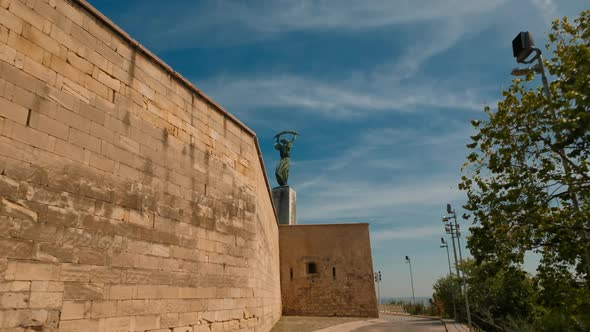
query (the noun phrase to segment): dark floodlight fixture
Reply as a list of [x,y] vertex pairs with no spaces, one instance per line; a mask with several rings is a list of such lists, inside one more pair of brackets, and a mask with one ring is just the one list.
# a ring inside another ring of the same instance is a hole
[[528,31],[524,31],[519,33],[512,41],[513,55],[516,59],[518,63],[525,63],[526,58],[535,50],[534,42],[532,36]]
[[441,220],[443,223],[448,222],[450,218],[448,217],[442,217]]
[[441,242],[442,244],[446,244],[446,243],[445,239],[441,237]]
[[380,282],[382,280],[381,271],[376,272],[374,274],[375,282]]
[[468,220],[470,216],[471,215],[469,215],[466,213],[465,212],[462,216],[462,217],[464,220]]
[[405,256],[406,262],[409,263],[410,262],[410,258],[407,256]]
[[447,202],[447,208],[446,206],[447,212],[447,213],[452,214],[453,212],[451,205],[452,204],[448,204]]

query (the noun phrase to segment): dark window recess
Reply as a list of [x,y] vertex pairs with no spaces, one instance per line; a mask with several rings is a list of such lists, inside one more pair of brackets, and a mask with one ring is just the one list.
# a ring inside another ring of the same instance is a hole
[[334,266],[332,269],[333,280],[336,280],[336,269]]
[[290,281],[293,281],[293,270],[294,269],[290,268]]
[[307,273],[310,274],[316,274],[317,272],[317,267],[316,263],[311,262],[307,264]]

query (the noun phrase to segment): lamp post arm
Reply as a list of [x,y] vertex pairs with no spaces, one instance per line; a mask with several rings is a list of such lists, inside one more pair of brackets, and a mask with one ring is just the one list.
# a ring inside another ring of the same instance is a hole
[[[551,97],[548,81],[546,74],[542,56],[540,52],[540,50],[538,54],[534,59],[532,59],[537,61],[537,65],[539,69],[539,71],[541,75],[543,87],[544,92],[547,98]],[[554,109],[553,112],[553,117],[556,118],[556,115]]]

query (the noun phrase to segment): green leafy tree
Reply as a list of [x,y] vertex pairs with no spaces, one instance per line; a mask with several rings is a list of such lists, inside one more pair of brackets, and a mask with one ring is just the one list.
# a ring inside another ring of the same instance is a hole
[[523,80],[515,79],[510,87],[503,93],[504,99],[498,103],[496,111],[486,107],[486,121],[471,121],[477,131],[468,147],[471,151],[463,168],[464,175],[459,187],[467,192],[468,202],[464,207],[472,213],[473,221],[468,246],[477,264],[488,263],[498,266],[507,271],[522,264],[525,252],[533,250],[543,256],[536,277],[537,301],[548,317],[560,312],[568,319],[583,328],[587,328],[590,298],[590,36],[590,10],[585,10],[572,22],[566,18],[554,21],[546,48],[552,55],[544,63],[551,77],[548,97],[541,86],[533,86],[533,73]]
[[439,278],[433,285],[434,295],[433,293],[433,298],[436,303],[442,303],[442,313],[443,317],[454,318],[454,314],[457,310],[458,316],[463,317],[464,306],[462,298],[459,280],[456,276],[452,275]]
[[[530,276],[518,268],[512,267],[506,268],[496,264],[484,263],[478,265],[472,260],[466,260],[459,267],[466,280],[471,311],[473,320],[489,329],[499,325],[510,331],[509,327],[517,323],[521,326],[532,326],[535,315],[534,297],[535,293],[534,289],[535,285]],[[459,320],[466,321],[464,296],[461,291],[460,280],[455,276],[447,276],[437,280],[433,287],[435,291],[433,298],[442,300],[447,317],[452,316],[453,310],[452,304],[455,300]]]
[[[559,253],[558,258],[577,267],[578,274],[588,276],[585,259],[585,251],[588,246],[585,236],[590,231],[588,199],[590,195],[590,175],[589,170],[590,140],[590,10],[582,12],[572,25],[566,18],[553,24],[553,31],[549,36],[554,56],[545,64],[555,78],[550,85],[551,97],[545,96],[542,87],[530,89],[525,85],[533,80],[532,74],[524,80],[516,79],[508,90],[503,92],[504,100],[499,102],[496,112],[486,107],[487,121],[471,121],[478,131],[468,146],[472,151],[463,169],[465,173],[460,187],[468,192],[468,202],[465,207],[473,213],[477,226],[472,228],[473,234],[468,243],[477,260],[500,258],[513,262],[521,262],[525,251],[539,248]],[[574,193],[580,209],[574,208]],[[563,159],[568,166],[567,171],[562,165]]]
[[486,322],[500,326],[508,327],[514,322],[519,322],[530,325],[534,322],[535,312],[534,300],[535,296],[535,286],[531,277],[519,268],[511,266],[507,267],[497,264],[485,263],[477,265],[473,260],[467,260],[459,267],[465,274],[468,287],[468,293],[472,312]]

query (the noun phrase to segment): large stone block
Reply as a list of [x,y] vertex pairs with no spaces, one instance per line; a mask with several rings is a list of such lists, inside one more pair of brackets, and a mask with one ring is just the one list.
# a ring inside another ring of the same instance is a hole
[[4,117],[11,120],[25,125],[29,114],[28,110],[22,106],[16,103],[10,101],[4,98],[0,97],[0,116]]
[[28,327],[32,328],[47,327],[56,327],[57,324],[53,324],[51,319],[53,315],[48,310],[28,309],[19,309],[15,310],[0,311],[0,328],[7,328]]
[[90,283],[68,282],[64,283],[65,288],[63,300],[99,300],[103,299],[104,295],[104,284]]
[[0,215],[12,217],[25,220],[34,221],[36,222],[38,219],[38,213],[25,206],[20,204],[16,202],[11,201],[3,197],[0,197]]
[[99,332],[103,332],[120,331],[120,332],[127,331],[131,331],[131,321],[132,317],[126,316],[122,317],[113,317],[103,318],[99,320]]
[[30,295],[29,304],[31,308],[37,308],[44,309],[48,308],[53,309],[60,309],[62,305],[62,301],[63,293],[61,292],[32,292]]
[[99,332],[99,320],[81,319],[78,320],[65,320],[60,322],[59,327],[60,327],[59,331],[70,332]]
[[0,17],[3,24],[5,26],[9,29],[16,32],[16,33],[21,34],[23,29],[24,24],[23,20],[18,17],[6,9],[2,8],[1,10],[0,8]]
[[25,308],[29,307],[29,292],[7,292],[0,294],[0,309],[14,309]]
[[8,264],[6,275],[6,279],[11,280],[40,280],[55,281],[59,280],[60,266],[56,264],[42,263],[38,262],[10,261]]
[[0,251],[5,257],[9,258],[30,259],[33,257],[34,249],[34,245],[32,241],[26,241],[10,239],[0,239]]
[[61,312],[61,320],[71,320],[82,319],[88,317],[91,306],[91,302],[81,301],[63,301]]

